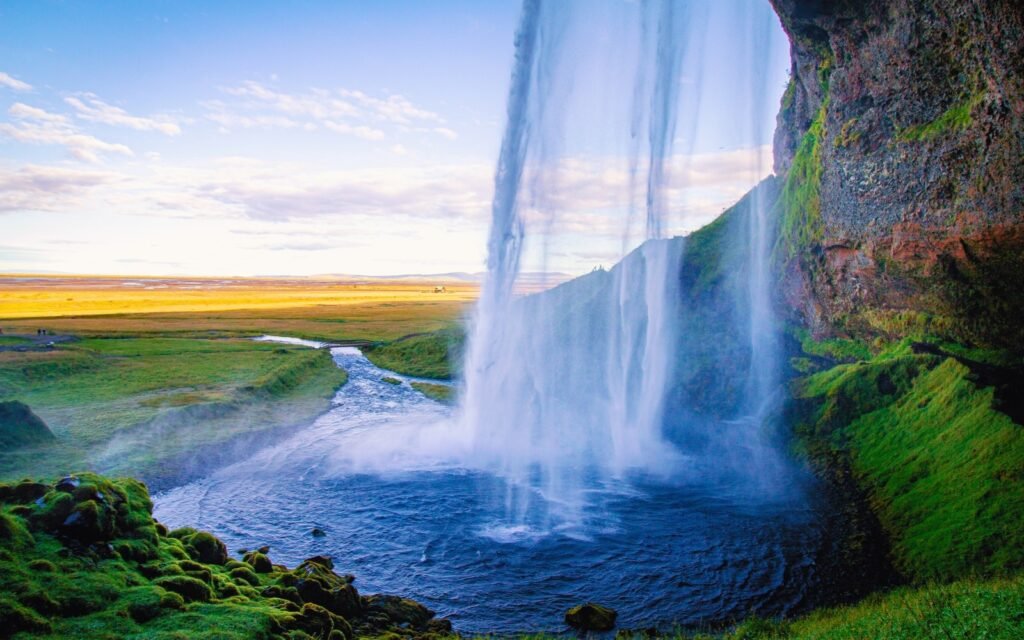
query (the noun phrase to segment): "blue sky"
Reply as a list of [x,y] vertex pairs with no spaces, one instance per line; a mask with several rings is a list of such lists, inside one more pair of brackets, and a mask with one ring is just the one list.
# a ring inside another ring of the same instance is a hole
[[[500,140],[519,3],[515,1],[349,2],[59,2],[28,0],[0,4],[0,271],[225,275],[352,273],[385,274],[481,270],[494,164]],[[627,76],[605,71],[615,58],[616,23],[634,8],[624,0],[577,4],[575,36],[566,37],[565,115],[572,123],[559,145],[559,192],[580,197],[556,199],[565,212],[560,251],[543,266],[576,273],[615,259],[619,231],[582,225],[603,238],[575,234],[580,220],[614,201],[617,143],[589,132],[616,126],[607,113]],[[752,181],[736,171],[754,155],[764,160],[767,133],[755,135],[715,121],[720,107],[701,117],[712,133],[684,144],[719,181],[703,176],[701,203],[676,231],[700,226]],[[772,115],[785,79],[785,48],[776,27],[767,56],[771,66]],[[708,37],[706,54],[727,59],[733,50]]]

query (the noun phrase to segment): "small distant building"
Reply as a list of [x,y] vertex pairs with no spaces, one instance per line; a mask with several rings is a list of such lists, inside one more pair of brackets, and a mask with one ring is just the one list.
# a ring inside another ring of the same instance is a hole
[[439,285],[434,287],[434,293],[446,293],[446,287],[442,285]]

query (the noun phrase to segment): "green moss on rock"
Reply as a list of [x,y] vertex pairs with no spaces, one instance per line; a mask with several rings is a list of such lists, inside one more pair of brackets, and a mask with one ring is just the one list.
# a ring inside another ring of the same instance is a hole
[[914,580],[946,580],[973,575],[1002,575],[1024,568],[1024,429],[996,407],[993,387],[980,386],[970,366],[955,358],[916,349],[906,340],[867,361],[840,365],[797,382],[794,393],[803,406],[803,416],[796,430],[806,450],[821,461],[838,452],[867,491],[874,510],[891,538],[895,565]]
[[53,483],[24,482],[2,486],[0,497],[0,637],[101,638],[216,638],[230,640],[309,638],[351,640],[357,624],[361,635],[378,636],[399,632],[406,636],[451,629],[449,625],[433,619],[432,611],[418,629],[404,629],[386,617],[365,617],[361,600],[349,577],[334,573],[331,559],[321,556],[308,559],[293,570],[272,565],[264,553],[256,552],[247,556],[266,572],[260,574],[249,563],[227,560],[224,544],[211,534],[184,527],[159,536],[151,514],[152,505],[145,486],[131,479],[110,479],[85,472]]

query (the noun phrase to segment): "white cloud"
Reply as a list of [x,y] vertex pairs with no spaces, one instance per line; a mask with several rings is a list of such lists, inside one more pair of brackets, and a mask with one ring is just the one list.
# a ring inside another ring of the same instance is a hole
[[443,119],[435,113],[416,106],[403,96],[396,94],[391,95],[384,99],[374,98],[361,91],[342,89],[338,92],[344,96],[352,99],[363,107],[376,118],[399,124],[409,125],[415,122],[432,122],[443,123]]
[[0,72],[0,86],[4,86],[17,91],[32,91],[32,86],[11,76],[4,72]]
[[208,110],[204,117],[222,126],[221,132],[226,133],[232,129],[269,128],[295,128],[300,126],[299,122],[287,116],[268,114],[254,114],[250,115],[242,114],[232,110],[227,104],[221,101],[208,101],[201,104]]
[[358,115],[359,110],[349,102],[336,97],[329,92],[321,90],[314,90],[304,95],[292,95],[276,91],[254,81],[246,81],[239,86],[223,89],[228,94],[253,100],[245,106],[251,107],[262,106],[293,116],[301,116],[317,119],[342,117]]
[[124,110],[104,102],[94,95],[85,93],[82,97],[68,97],[64,100],[75,109],[78,117],[84,120],[117,126],[121,126],[142,131],[154,130],[167,135],[173,136],[181,134],[181,128],[173,119],[166,115],[160,115],[149,117],[143,117],[130,115]]
[[42,109],[21,103],[16,103],[8,109],[8,114],[17,120],[17,124],[7,123],[0,123],[0,135],[26,144],[63,145],[74,158],[90,162],[98,162],[102,154],[111,153],[129,156],[133,155],[131,149],[124,145],[106,142],[81,132],[71,124],[67,117],[47,112]]
[[386,137],[385,133],[379,129],[361,125],[355,126],[344,123],[339,123],[332,121],[324,121],[324,126],[331,130],[339,133],[352,135],[367,140],[381,140]]
[[16,170],[0,169],[0,213],[24,210],[45,211],[70,210],[80,202],[80,197],[96,186],[109,183],[113,178],[112,174],[44,166],[28,165]]
[[457,133],[444,125],[444,119],[438,114],[418,106],[403,96],[394,93],[384,98],[373,97],[362,91],[346,89],[331,90],[311,89],[303,93],[292,94],[283,92],[255,81],[246,81],[237,86],[224,88],[223,92],[237,99],[232,101],[216,100],[200,103],[207,110],[206,117],[227,129],[237,128],[270,127],[288,128],[301,127],[313,131],[321,125],[331,131],[372,141],[385,139],[389,134],[381,127],[388,126],[403,131],[432,132],[449,139],[457,139]]
[[70,122],[66,116],[47,112],[45,110],[22,103],[14,103],[8,110],[8,114],[15,118],[42,121],[63,125],[70,126]]

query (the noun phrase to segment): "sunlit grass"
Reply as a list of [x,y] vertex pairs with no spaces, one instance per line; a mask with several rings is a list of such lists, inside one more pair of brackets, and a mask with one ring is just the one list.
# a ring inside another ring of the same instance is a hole
[[807,378],[797,387],[797,395],[813,407],[797,430],[810,450],[824,446],[843,454],[848,459],[891,538],[895,563],[906,575],[917,580],[945,580],[977,574],[996,575],[1024,569],[1024,429],[994,407],[994,388],[978,386],[970,369],[953,358],[912,353],[907,343],[900,343],[866,362],[841,365]]
[[[27,404],[50,426],[58,441],[45,447],[0,453],[0,478],[27,473],[49,475],[66,471],[78,464],[92,464],[106,456],[105,467],[127,473],[146,473],[161,460],[187,453],[190,449],[227,441],[238,435],[312,418],[327,407],[327,401],[346,376],[325,351],[238,339],[124,338],[95,338],[64,344],[50,351],[0,352],[0,400],[18,400]],[[113,450],[116,441],[125,443]]]

